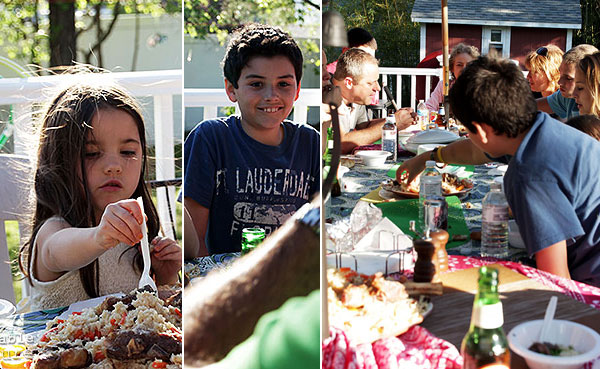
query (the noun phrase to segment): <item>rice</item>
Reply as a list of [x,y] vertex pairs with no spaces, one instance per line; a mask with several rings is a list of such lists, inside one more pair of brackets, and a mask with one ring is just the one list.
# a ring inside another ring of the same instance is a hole
[[[114,304],[112,311],[102,310],[101,306],[87,309],[71,315],[64,321],[56,318],[47,323],[47,331],[36,345],[27,349],[32,353],[38,353],[47,347],[67,343],[84,348],[89,351],[93,359],[93,364],[88,368],[99,369],[112,369],[119,365],[113,365],[117,360],[106,358],[106,339],[111,333],[124,330],[132,330],[136,332],[148,331],[170,336],[181,341],[181,312],[175,306],[165,306],[165,303],[154,294],[146,291],[137,291],[129,309],[127,305],[120,301]],[[155,360],[149,359],[142,359],[138,360],[127,360],[127,368],[146,368],[153,369],[152,365]],[[181,353],[171,354],[170,362],[165,363],[168,369],[180,369],[182,365]]]

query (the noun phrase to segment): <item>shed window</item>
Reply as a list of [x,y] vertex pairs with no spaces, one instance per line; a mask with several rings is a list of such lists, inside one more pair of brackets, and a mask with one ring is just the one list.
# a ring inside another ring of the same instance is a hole
[[482,27],[482,54],[489,54],[490,50],[495,49],[501,57],[508,58],[510,57],[510,27]]

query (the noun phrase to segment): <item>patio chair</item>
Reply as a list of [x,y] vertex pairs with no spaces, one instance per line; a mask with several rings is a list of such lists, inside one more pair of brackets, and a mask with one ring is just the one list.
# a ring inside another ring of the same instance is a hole
[[[172,238],[176,240],[176,223],[173,217],[173,213],[172,209],[175,204],[172,205],[172,201],[171,196],[174,196],[174,192],[175,191],[171,191],[171,187],[174,190],[174,187],[181,186],[182,182],[182,178],[175,178],[177,179],[159,180],[150,180],[145,182],[150,186],[151,189],[156,189],[157,193],[157,197],[162,196],[159,189],[164,188],[165,194],[164,196],[166,200],[168,219],[169,220],[165,219],[164,212],[160,214],[161,216],[161,227],[166,235],[170,236],[167,231],[168,228],[172,233]],[[170,222],[170,228],[168,226]]]
[[[13,287],[9,253],[5,225],[5,221],[17,221],[19,226],[20,245],[24,243],[29,233],[28,225],[26,221],[29,210],[28,201],[29,203],[31,185],[30,181],[31,163],[29,159],[25,156],[6,154],[0,154],[0,198],[0,298],[8,300],[15,303],[15,296]],[[27,295],[26,286],[23,290],[23,296]]]

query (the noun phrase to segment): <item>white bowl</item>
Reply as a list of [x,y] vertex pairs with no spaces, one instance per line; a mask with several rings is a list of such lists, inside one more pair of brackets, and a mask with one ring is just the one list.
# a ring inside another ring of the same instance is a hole
[[528,366],[532,369],[544,369],[548,368],[561,369],[577,369],[582,367],[585,363],[593,360],[600,356],[600,335],[590,328],[578,323],[564,320],[553,320],[548,336],[552,343],[564,346],[571,346],[581,354],[573,356],[554,356],[546,355],[534,352],[528,349],[532,344],[538,340],[543,320],[535,320],[522,323],[513,328],[508,335],[509,345],[512,351],[524,358]]
[[387,157],[391,155],[391,153],[387,151],[377,150],[367,150],[363,151],[359,151],[355,154],[363,160],[363,165],[373,167],[378,167],[384,165]]

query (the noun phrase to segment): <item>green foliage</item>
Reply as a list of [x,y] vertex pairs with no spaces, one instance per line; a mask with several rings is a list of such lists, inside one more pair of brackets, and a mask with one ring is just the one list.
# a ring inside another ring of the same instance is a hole
[[2,36],[0,39],[0,46],[10,59],[22,59],[30,63],[39,65],[49,60],[49,55],[47,50],[48,46],[47,40],[48,36],[48,18],[43,19],[39,17],[40,12],[44,9],[39,6],[37,1],[16,2],[11,0],[0,0],[0,26],[2,29]]
[[582,28],[575,33],[574,36],[573,45],[583,44],[584,43],[593,45],[600,49],[600,3],[596,0],[581,0]]
[[[48,17],[48,0],[23,1],[5,0],[0,0],[0,26],[2,30],[2,38],[0,38],[0,47],[12,59],[21,59],[32,64],[41,65],[49,60],[49,33],[50,25]],[[97,26],[95,17],[99,9],[103,9],[103,15],[108,11],[114,20],[121,14],[149,14],[155,17],[168,13],[180,13],[182,4],[180,0],[76,0],[75,5],[78,16],[75,23],[76,31],[76,37],[84,32],[91,32],[97,35]],[[105,29],[106,35],[110,33],[110,29]],[[104,39],[96,39],[100,44]]]
[[193,38],[204,38],[209,34],[216,34],[221,43],[225,42],[227,34],[243,24],[250,22],[255,22],[283,26],[293,24],[302,25],[309,12],[309,7],[320,9],[317,5],[307,0],[300,1],[290,0],[256,0],[252,1],[236,0],[186,0],[184,14],[184,32]]
[[21,297],[21,281],[23,277],[19,269],[18,262],[18,255],[20,242],[19,238],[19,234],[18,223],[15,221],[6,221],[5,226],[10,262],[11,260],[11,271],[13,278],[13,287],[15,292],[16,300],[17,302]]
[[[339,0],[331,3],[332,8],[340,12],[345,19],[346,29],[360,27],[369,31],[376,39],[378,46],[377,56],[381,62],[380,66],[391,67],[415,67],[419,61],[419,24],[411,21],[410,16],[414,0]],[[340,48],[326,48],[328,61],[336,60],[341,52]]]

